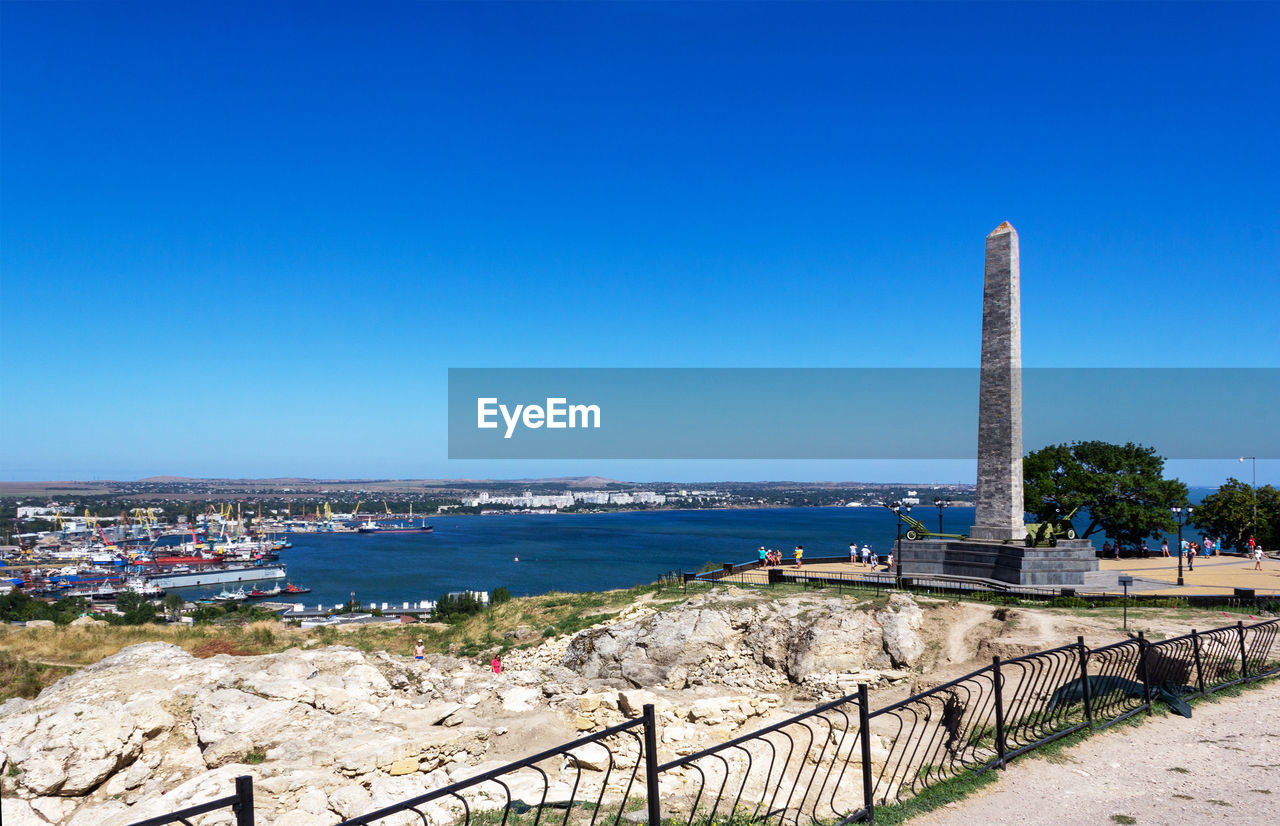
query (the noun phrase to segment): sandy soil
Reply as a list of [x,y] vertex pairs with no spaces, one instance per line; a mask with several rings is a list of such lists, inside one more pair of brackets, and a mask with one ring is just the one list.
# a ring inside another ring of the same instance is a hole
[[1280,682],[1246,691],[1244,695],[1198,706],[1190,720],[1173,715],[1151,719],[1139,727],[1123,727],[1095,735],[1051,760],[1028,755],[1012,763],[997,783],[967,800],[911,821],[922,826],[969,826],[973,824],[1180,824],[1274,824],[1280,821],[1280,713]]

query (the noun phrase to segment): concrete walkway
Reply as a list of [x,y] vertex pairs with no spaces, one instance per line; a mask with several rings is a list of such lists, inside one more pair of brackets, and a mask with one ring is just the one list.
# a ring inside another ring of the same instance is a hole
[[1173,715],[1151,718],[1139,727],[1122,727],[1096,734],[1051,760],[1028,755],[1012,763],[1000,776],[999,782],[965,800],[911,821],[922,826],[971,826],[975,824],[1061,824],[1110,826],[1115,823],[1158,824],[1231,824],[1243,826],[1280,823],[1280,681],[1248,690],[1242,695],[1196,706],[1191,720]]
[[[1233,556],[1198,558],[1192,571],[1183,566],[1184,586],[1177,586],[1177,559],[1158,557],[1145,559],[1100,560],[1100,571],[1130,574],[1136,578],[1130,594],[1183,596],[1190,595],[1232,595],[1236,588],[1253,588],[1258,595],[1280,595],[1280,560],[1264,559],[1261,571],[1255,571],[1253,561]],[[844,562],[804,563],[800,571],[808,573],[828,573],[859,577],[871,574],[892,576],[883,564],[873,566]],[[768,581],[765,569],[754,569],[734,575],[735,579],[762,584]],[[1086,586],[1077,590],[1090,592],[1123,593],[1119,587],[1097,588]],[[797,570],[793,561],[787,561],[780,568],[791,574]]]

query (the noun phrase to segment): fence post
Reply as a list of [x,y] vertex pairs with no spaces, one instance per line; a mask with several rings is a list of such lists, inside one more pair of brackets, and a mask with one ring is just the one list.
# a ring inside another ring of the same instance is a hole
[[1238,621],[1237,626],[1241,659],[1241,675],[1242,681],[1248,679],[1248,667],[1245,637],[1246,637],[1244,628],[1243,621]]
[[254,826],[253,795],[252,776],[245,775],[235,778],[235,791],[237,800],[233,807],[236,818],[236,826]]
[[1088,651],[1085,645],[1083,635],[1077,637],[1077,647],[1079,662],[1080,677],[1083,690],[1083,702],[1085,718],[1091,730],[1093,727],[1091,686],[1089,680],[1087,663]]
[[1199,634],[1193,628],[1191,632],[1194,660],[1196,671],[1197,685],[1201,696],[1205,695],[1205,687]]
[[1148,678],[1147,659],[1148,644],[1144,636],[1144,632],[1138,630],[1137,637],[1140,652],[1138,666],[1138,675],[1142,683],[1144,698],[1148,714],[1152,716],[1153,710],[1150,683]]
[[992,668],[995,697],[996,729],[996,748],[999,768],[1005,768],[1006,762],[1006,740],[1003,701],[1002,695],[1003,691],[1003,682],[1000,667],[1000,656],[993,656]]
[[869,722],[869,703],[867,685],[861,682],[858,686],[859,727],[864,805],[867,816],[867,822],[874,824],[874,790],[871,769],[871,756]]
[[656,718],[653,704],[643,704],[642,715],[644,738],[647,813],[649,826],[661,826],[659,782],[657,768],[656,731]]

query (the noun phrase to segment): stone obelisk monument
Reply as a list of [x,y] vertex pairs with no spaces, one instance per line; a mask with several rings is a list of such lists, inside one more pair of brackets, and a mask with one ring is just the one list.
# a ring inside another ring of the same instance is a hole
[[980,379],[978,451],[975,522],[969,534],[975,540],[1021,540],[1025,537],[1022,460],[1022,401],[1019,246],[1017,231],[1005,221],[986,237]]
[[1005,221],[986,237],[980,377],[978,456],[975,521],[967,537],[927,537],[902,543],[901,568],[904,583],[914,576],[966,578],[966,582],[984,580],[1021,585],[1114,587],[1116,574],[1101,574],[1090,540],[1058,538],[1046,548],[1027,544],[1028,532],[1024,525],[1020,292],[1019,238],[1012,226]]

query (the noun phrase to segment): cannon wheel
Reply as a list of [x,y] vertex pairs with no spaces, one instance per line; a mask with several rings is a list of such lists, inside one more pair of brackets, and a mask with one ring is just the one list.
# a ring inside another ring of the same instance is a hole
[[1057,547],[1057,539],[1056,535],[1050,535],[1048,542],[1050,547]]
[[1066,538],[1073,540],[1077,538],[1077,535],[1074,528],[1069,528],[1066,532]]
[[1025,543],[1026,547],[1034,547],[1036,543],[1034,536],[1030,533],[1028,533],[1025,539]]
[[906,538],[913,541],[918,540],[920,537],[918,533],[915,529],[908,529],[905,535]]

